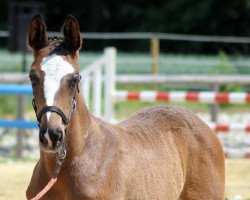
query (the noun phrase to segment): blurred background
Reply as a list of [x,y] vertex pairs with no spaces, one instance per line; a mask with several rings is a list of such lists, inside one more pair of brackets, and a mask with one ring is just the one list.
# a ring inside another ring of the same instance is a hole
[[[49,38],[62,37],[60,30],[69,13],[78,19],[83,38],[83,46],[80,52],[79,64],[84,78],[83,87],[84,95],[91,111],[96,115],[113,122],[117,122],[127,118],[135,111],[147,106],[158,105],[179,105],[189,108],[214,128],[223,145],[227,157],[226,164],[227,181],[226,188],[227,199],[250,199],[250,105],[250,0],[231,1],[221,0],[144,0],[134,1],[122,0],[118,1],[110,0],[103,1],[99,0],[85,1],[64,0],[22,1],[0,0],[0,177],[0,199],[25,199],[24,193],[31,176],[35,162],[39,157],[38,132],[36,127],[35,116],[31,102],[32,97],[28,78],[28,71],[33,59],[31,51],[26,42],[27,30],[30,21],[35,14],[40,14],[46,22]],[[115,82],[118,97],[113,97],[119,99],[119,90],[128,95],[111,105],[112,116],[105,116],[105,90],[102,84],[99,96],[96,92],[96,87],[104,77],[89,74],[91,66],[100,65],[102,74],[105,74],[105,64],[100,64],[107,55],[103,50],[108,47],[115,47],[113,57],[116,69]],[[167,95],[175,92],[170,100],[151,97],[154,93]],[[209,99],[209,91],[215,95],[213,100]],[[205,101],[198,97],[200,93],[204,94]],[[101,99],[95,101],[96,96]],[[99,77],[96,82],[94,77]]]

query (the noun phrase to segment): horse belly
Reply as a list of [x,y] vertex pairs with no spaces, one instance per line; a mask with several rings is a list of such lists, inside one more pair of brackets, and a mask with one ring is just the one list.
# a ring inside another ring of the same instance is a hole
[[144,199],[146,200],[153,199],[166,200],[164,199],[173,200],[178,199],[181,192],[184,184],[183,175],[181,172],[181,168],[176,168],[174,169],[174,167],[171,169],[159,170],[159,167],[158,169],[146,170],[148,171],[144,173],[146,174],[140,178],[138,178],[132,182],[130,188],[128,191],[125,199]]

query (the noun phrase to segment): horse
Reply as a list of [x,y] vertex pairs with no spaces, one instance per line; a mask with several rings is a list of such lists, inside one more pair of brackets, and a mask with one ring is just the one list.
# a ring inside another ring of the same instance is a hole
[[95,199],[110,200],[147,200],[151,199],[166,200],[224,200],[225,176],[225,162],[223,149],[216,135],[205,122],[189,110],[178,106],[154,106],[137,111],[131,118],[116,124],[109,123],[93,116],[87,108],[85,104],[83,95],[77,90],[80,78],[78,62],[79,52],[82,42],[78,21],[69,14],[62,28],[63,40],[48,40],[45,23],[38,14],[31,21],[28,32],[28,42],[33,51],[34,60],[29,73],[30,80],[32,85],[34,98],[33,102],[39,125],[39,135],[40,157],[34,169],[33,174],[26,192],[27,199],[34,197],[49,181],[53,174],[56,165],[55,154],[64,148],[68,151],[59,173],[57,183],[44,195],[43,200],[91,200]]

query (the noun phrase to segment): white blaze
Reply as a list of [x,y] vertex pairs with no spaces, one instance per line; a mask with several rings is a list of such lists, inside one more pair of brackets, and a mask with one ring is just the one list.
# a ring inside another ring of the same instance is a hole
[[[54,101],[55,95],[59,89],[61,81],[62,78],[66,75],[74,72],[74,69],[72,65],[63,59],[63,57],[55,54],[49,56],[44,58],[41,64],[41,70],[45,73],[44,82],[44,95],[46,102],[47,106],[52,106]],[[50,116],[52,112],[47,112],[47,120],[49,121]]]

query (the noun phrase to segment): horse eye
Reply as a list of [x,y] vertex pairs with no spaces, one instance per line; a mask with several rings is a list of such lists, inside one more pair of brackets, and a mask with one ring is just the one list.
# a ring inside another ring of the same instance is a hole
[[79,81],[80,81],[81,77],[78,73],[77,75],[73,75],[71,79],[70,80],[70,86],[73,88],[75,88]]
[[31,73],[29,75],[30,80],[32,85],[35,85],[39,83],[39,76],[38,78],[37,74]]

